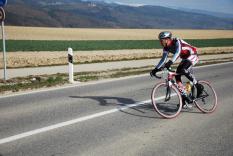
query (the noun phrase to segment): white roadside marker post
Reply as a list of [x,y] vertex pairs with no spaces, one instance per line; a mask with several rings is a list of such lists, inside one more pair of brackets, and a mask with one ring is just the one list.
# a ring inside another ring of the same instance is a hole
[[69,70],[69,81],[70,83],[74,83],[74,77],[73,74],[74,76],[73,71],[73,49],[72,48],[68,48],[68,56]]

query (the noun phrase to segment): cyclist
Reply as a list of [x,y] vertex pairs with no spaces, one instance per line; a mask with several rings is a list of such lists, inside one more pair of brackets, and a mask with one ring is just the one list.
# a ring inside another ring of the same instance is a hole
[[[168,68],[173,64],[174,64],[180,56],[181,60],[181,61],[177,68],[176,72],[180,74],[175,77],[177,83],[182,90],[181,94],[183,99],[184,99],[189,103],[193,102],[192,101],[188,95],[187,97],[187,94],[182,83],[181,76],[181,75],[185,75],[195,86],[197,89],[197,95],[195,96],[199,97],[202,93],[204,87],[200,84],[198,82],[194,76],[191,71],[192,68],[199,60],[196,47],[193,46],[184,41],[184,40],[176,38],[172,38],[172,33],[168,31],[165,31],[160,33],[158,37],[163,48],[163,54],[161,59],[157,66],[151,72],[151,73],[154,77],[155,75],[158,71],[161,71],[164,67]],[[167,62],[166,62],[169,53],[172,53],[173,55],[172,59]]]

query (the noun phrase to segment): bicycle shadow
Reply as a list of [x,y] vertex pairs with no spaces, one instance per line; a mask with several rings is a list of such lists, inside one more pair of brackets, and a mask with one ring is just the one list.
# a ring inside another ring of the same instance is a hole
[[[100,106],[118,106],[119,112],[125,113],[126,114],[140,117],[151,118],[157,118],[162,119],[162,117],[157,115],[151,103],[152,102],[141,104],[139,104],[135,106],[130,106],[139,102],[134,100],[133,99],[121,97],[105,96],[68,96],[71,98],[86,99],[90,99],[96,101],[97,101]],[[121,108],[126,108],[124,107],[128,107],[127,109],[123,109]]]

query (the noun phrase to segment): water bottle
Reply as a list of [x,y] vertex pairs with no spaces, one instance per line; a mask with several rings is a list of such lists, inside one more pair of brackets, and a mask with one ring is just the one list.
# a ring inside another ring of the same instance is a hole
[[185,89],[188,95],[189,94],[190,94],[192,88],[190,82],[186,82]]

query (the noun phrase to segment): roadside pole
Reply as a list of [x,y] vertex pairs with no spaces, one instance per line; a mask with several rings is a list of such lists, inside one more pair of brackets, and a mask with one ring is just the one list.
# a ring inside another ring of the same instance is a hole
[[3,57],[4,73],[4,79],[5,83],[7,79],[7,75],[6,68],[7,66],[6,61],[7,63],[6,56],[6,52],[5,37],[4,23],[5,17],[5,12],[3,7],[7,4],[7,0],[0,0],[0,18],[2,30],[2,34],[3,48]]
[[68,56],[69,70],[69,81],[70,83],[74,83],[74,79],[73,72],[74,74],[73,69],[73,49],[72,48],[68,48]]

